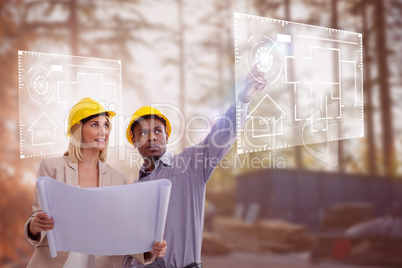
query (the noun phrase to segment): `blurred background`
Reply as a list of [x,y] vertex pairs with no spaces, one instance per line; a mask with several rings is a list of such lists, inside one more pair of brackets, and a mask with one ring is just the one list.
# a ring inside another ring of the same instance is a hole
[[[178,140],[180,130],[195,116],[206,116],[212,124],[215,117],[223,114],[235,98],[234,79],[233,12],[237,12],[362,33],[363,37],[365,137],[326,145],[337,147],[338,166],[330,166],[309,154],[302,146],[280,150],[238,155],[232,150],[226,157],[230,160],[216,169],[207,185],[205,231],[203,249],[203,261],[207,267],[311,267],[312,263],[318,267],[348,267],[349,263],[372,263],[402,266],[401,257],[395,249],[401,248],[402,226],[394,223],[393,218],[401,218],[400,207],[402,203],[401,122],[397,119],[402,107],[402,41],[402,2],[398,0],[259,0],[236,1],[226,0],[106,1],[84,0],[57,1],[1,0],[0,8],[0,150],[0,267],[25,267],[34,249],[24,238],[23,226],[31,211],[37,171],[41,158],[19,159],[18,97],[18,50],[23,50],[122,60],[123,111],[126,118],[142,105],[161,104],[178,107],[185,116],[185,122],[174,119],[170,151],[178,153],[185,147],[201,140],[205,133]],[[130,182],[136,179],[141,158],[134,149],[125,146],[111,149],[107,163],[125,171]],[[249,164],[252,159],[264,159],[264,167]],[[376,234],[372,234],[375,224],[388,227]],[[200,126],[192,121],[191,127],[205,128],[205,124]],[[373,250],[383,254],[372,254],[374,245],[381,245]]]

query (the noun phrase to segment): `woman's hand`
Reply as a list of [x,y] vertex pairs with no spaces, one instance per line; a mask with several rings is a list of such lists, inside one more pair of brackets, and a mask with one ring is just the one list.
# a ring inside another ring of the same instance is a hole
[[40,232],[43,231],[48,231],[53,229],[54,227],[54,223],[53,219],[48,217],[48,215],[42,212],[38,213],[37,213],[30,223],[29,228],[29,235],[33,238],[37,238]]
[[161,241],[163,242],[155,242],[153,248],[152,253],[157,257],[163,257],[165,255],[167,248],[167,244],[165,240]]

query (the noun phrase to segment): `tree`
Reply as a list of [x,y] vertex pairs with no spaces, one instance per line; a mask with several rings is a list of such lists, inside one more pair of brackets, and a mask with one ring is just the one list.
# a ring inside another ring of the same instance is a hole
[[382,137],[384,164],[386,174],[392,176],[396,174],[396,156],[394,138],[394,132],[392,120],[393,117],[392,112],[392,105],[390,96],[389,73],[387,41],[387,26],[385,18],[386,11],[385,9],[383,0],[376,0],[375,3],[376,11],[375,22],[376,28],[376,43],[379,79],[380,93],[382,132]]

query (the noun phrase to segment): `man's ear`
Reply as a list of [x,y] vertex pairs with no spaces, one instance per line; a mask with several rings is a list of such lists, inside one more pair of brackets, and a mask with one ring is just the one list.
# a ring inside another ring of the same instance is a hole
[[165,130],[166,139],[166,143],[168,143],[168,137],[169,139],[168,135],[169,136],[167,132]]
[[132,134],[132,139],[131,137],[132,144],[134,148],[137,148],[135,141],[134,134]]

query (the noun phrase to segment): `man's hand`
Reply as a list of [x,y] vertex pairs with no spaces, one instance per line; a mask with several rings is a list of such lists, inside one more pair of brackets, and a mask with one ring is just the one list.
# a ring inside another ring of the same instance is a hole
[[163,257],[165,255],[167,248],[167,244],[165,240],[161,241],[163,242],[156,242],[154,243],[152,253],[157,257]]
[[48,217],[45,213],[41,212],[36,214],[36,215],[32,220],[29,225],[29,234],[33,239],[37,238],[40,232],[43,231],[48,231],[53,229],[54,227],[54,223],[53,219]]
[[245,84],[243,89],[238,95],[239,99],[244,103],[248,103],[251,99],[252,96],[257,92],[261,91],[266,86],[267,82],[265,78],[265,76],[263,72],[259,71],[257,65],[254,65],[252,69],[245,79]]

